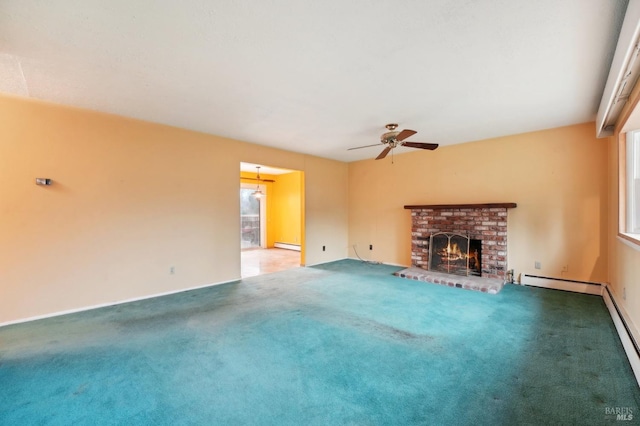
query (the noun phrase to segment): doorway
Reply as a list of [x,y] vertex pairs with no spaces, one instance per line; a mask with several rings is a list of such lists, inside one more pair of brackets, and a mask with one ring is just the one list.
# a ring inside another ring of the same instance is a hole
[[303,172],[250,163],[241,163],[240,188],[240,208],[241,274],[242,278],[299,267],[303,264],[304,254],[304,217]]

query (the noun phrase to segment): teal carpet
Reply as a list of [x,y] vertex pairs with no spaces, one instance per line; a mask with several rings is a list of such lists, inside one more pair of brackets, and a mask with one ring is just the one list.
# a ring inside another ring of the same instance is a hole
[[[390,275],[399,268],[345,260],[311,268],[300,268],[200,290],[76,314],[0,328],[0,425],[137,425],[516,425],[520,424],[565,425],[637,424],[640,417],[640,392],[601,297],[510,285],[496,296],[403,279]],[[620,422],[612,412],[617,408],[631,410],[634,420]]]

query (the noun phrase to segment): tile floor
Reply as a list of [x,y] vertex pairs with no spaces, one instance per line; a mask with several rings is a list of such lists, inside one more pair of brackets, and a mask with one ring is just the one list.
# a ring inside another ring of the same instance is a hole
[[300,266],[300,252],[292,250],[274,248],[269,249],[257,249],[243,250],[241,253],[241,276],[244,278],[295,268]]

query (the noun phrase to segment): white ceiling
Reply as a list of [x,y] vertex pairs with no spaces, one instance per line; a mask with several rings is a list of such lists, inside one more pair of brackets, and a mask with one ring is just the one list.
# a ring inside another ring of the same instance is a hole
[[591,121],[595,117],[627,2],[622,0],[330,0],[318,1],[266,0],[258,1],[236,0],[56,0],[1,0],[0,5],[0,92],[157,122],[279,148],[347,161],[376,157],[380,150],[376,147],[347,152],[348,147],[375,144],[389,121],[419,132],[408,140],[451,144]]

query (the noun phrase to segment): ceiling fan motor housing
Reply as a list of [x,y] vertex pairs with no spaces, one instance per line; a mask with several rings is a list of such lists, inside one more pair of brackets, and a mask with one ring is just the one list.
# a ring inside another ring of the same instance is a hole
[[398,131],[390,131],[383,134],[382,134],[381,138],[381,142],[386,144],[389,143],[395,142],[398,134],[401,133]]

